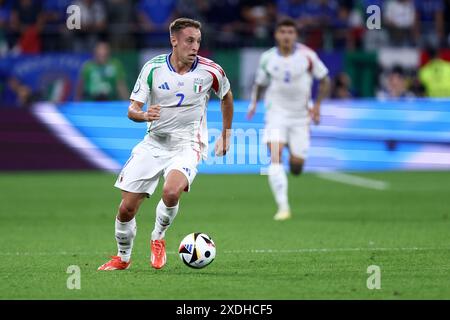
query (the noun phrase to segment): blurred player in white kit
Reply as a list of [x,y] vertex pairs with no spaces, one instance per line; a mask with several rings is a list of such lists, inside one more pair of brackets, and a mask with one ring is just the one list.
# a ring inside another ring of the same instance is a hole
[[[310,142],[309,124],[311,119],[317,125],[320,121],[320,109],[322,100],[328,95],[330,84],[327,68],[312,49],[297,42],[298,35],[295,21],[285,18],[277,23],[275,34],[276,46],[263,53],[260,59],[247,116],[248,120],[252,118],[256,110],[257,104],[266,88],[265,105],[266,110],[265,119],[264,143],[267,143],[271,156],[271,163],[268,171],[269,183],[278,206],[278,210],[274,217],[275,220],[285,220],[291,218],[291,212],[288,200],[288,182],[286,173],[283,166],[281,157],[284,147],[288,147],[290,171],[295,177],[302,173]],[[313,104],[311,101],[311,92],[314,79],[319,80],[318,96]]]

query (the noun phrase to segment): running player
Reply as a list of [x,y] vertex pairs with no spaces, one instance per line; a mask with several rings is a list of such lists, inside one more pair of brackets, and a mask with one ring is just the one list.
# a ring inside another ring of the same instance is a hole
[[[274,218],[276,220],[284,220],[290,218],[291,214],[288,199],[288,185],[287,176],[281,161],[282,152],[285,146],[289,149],[289,163],[291,173],[296,176],[301,174],[310,143],[309,128],[310,118],[318,125],[320,119],[320,108],[322,100],[326,97],[329,91],[330,81],[327,68],[318,57],[316,53],[309,48],[297,42],[297,31],[295,22],[287,17],[276,24],[275,37],[277,46],[265,52],[261,57],[257,72],[247,116],[248,120],[252,118],[256,110],[257,103],[260,99],[264,88],[268,87],[265,96],[265,104],[266,108],[264,142],[268,144],[271,155],[271,164],[268,171],[269,183],[278,206],[278,210]],[[311,102],[311,89],[314,78],[319,80],[318,96],[313,106]]]
[[[136,233],[136,225],[135,216],[143,200],[153,194],[161,175],[165,179],[162,196],[157,206],[155,224],[151,237],[151,264],[153,268],[160,269],[166,264],[165,232],[172,223],[179,209],[179,200],[183,191],[189,191],[197,172],[197,165],[201,159],[206,157],[208,140],[206,109],[211,89],[221,100],[223,119],[223,131],[215,146],[215,154],[222,157],[229,149],[229,139],[233,113],[233,98],[229,82],[222,68],[212,61],[198,55],[201,39],[201,22],[181,17],[170,24],[171,53],[158,56],[147,62],[143,67],[137,80],[130,98],[131,102],[128,112],[128,117],[135,122],[147,122],[148,129],[143,141],[136,145],[118,177],[115,186],[122,190],[122,197],[115,223],[115,235],[119,253],[102,266],[98,270],[123,270],[130,266],[133,243]],[[147,111],[142,110],[147,102]]]

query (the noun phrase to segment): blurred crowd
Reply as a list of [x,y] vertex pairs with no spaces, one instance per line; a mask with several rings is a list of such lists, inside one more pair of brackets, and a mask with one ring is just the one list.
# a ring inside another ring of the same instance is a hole
[[[150,46],[167,45],[168,24],[176,17],[185,16],[197,19],[204,23],[205,38],[209,44],[218,47],[263,46],[271,44],[274,24],[279,17],[288,16],[295,19],[301,32],[302,41],[314,49],[331,49],[376,48],[384,45],[397,46],[432,46],[436,47],[449,46],[450,40],[450,0],[247,0],[44,0],[0,0],[0,54],[12,50],[29,53],[60,50],[83,51],[91,51],[98,40],[108,40],[114,49],[144,48]],[[81,13],[81,29],[71,33],[66,26],[67,7],[72,4],[79,6]],[[372,12],[367,13],[366,8],[371,5],[377,5],[381,10],[381,30],[368,30],[365,25]]]
[[[268,47],[273,45],[273,30],[276,20],[285,17],[290,17],[297,21],[301,41],[315,50],[326,51],[352,50],[376,51],[384,47],[420,48],[428,51],[427,64],[423,63],[420,70],[408,70],[396,65],[380,72],[377,97],[450,96],[450,63],[438,57],[439,48],[450,48],[450,0],[220,0],[12,0],[0,0],[0,57],[6,55],[63,52],[95,53],[94,58],[81,69],[75,99],[86,99],[107,100],[126,97],[128,93],[123,81],[123,66],[117,61],[110,58],[110,51],[133,50],[168,46],[168,26],[173,19],[183,16],[200,20],[203,24],[203,47],[215,49],[250,47]],[[349,98],[359,96],[352,89],[351,79],[347,73],[339,73],[333,80],[332,98]],[[0,72],[0,83],[23,101],[33,101],[32,92],[19,81]],[[69,30],[66,23],[70,14],[66,9],[71,5],[76,5],[80,10],[81,30]],[[114,76],[105,79],[100,89],[90,83],[90,74]],[[367,7],[376,5],[380,10],[367,12]],[[368,28],[369,19],[372,26],[378,23],[380,28]]]

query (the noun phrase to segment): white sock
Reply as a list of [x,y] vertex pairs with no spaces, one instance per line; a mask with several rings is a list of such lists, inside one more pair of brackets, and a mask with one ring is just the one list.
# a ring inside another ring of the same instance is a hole
[[273,194],[278,205],[278,211],[284,211],[289,210],[288,197],[288,182],[286,173],[282,164],[274,163],[269,166],[268,174],[269,182]]
[[156,213],[155,226],[153,231],[151,235],[151,240],[160,240],[164,238],[165,232],[173,221],[178,211],[179,203],[175,206],[171,207],[167,207],[164,203],[162,199],[161,199],[158,204],[156,209]]
[[127,222],[120,222],[116,217],[115,226],[115,235],[117,243],[118,251],[118,255],[122,261],[127,262],[130,260],[133,245],[133,241],[136,235],[137,229],[136,222],[135,218]]

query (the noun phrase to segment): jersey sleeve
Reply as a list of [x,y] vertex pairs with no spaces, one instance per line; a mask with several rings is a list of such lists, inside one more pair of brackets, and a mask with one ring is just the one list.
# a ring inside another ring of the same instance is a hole
[[268,86],[270,81],[270,76],[267,69],[267,65],[268,59],[266,55],[267,54],[263,54],[260,59],[256,73],[255,79],[255,83],[260,86]]
[[130,100],[133,100],[138,101],[145,104],[149,100],[151,92],[151,89],[149,83],[149,78],[151,78],[152,65],[150,64],[146,64],[142,69],[135,84],[131,94],[130,96]]
[[225,95],[227,94],[230,89],[230,83],[228,79],[225,74],[224,72],[223,75],[221,74],[218,81],[219,83],[219,89],[214,93],[216,94],[218,98],[222,100]]
[[208,66],[209,67],[207,71],[211,74],[213,82],[212,83],[211,88],[219,99],[222,100],[225,95],[227,94],[230,89],[230,83],[225,73],[222,68],[218,65],[214,63]]
[[328,69],[315,52],[313,52],[310,56],[312,65],[312,69],[311,70],[312,74],[315,79],[322,79],[326,76],[327,76],[329,71]]

